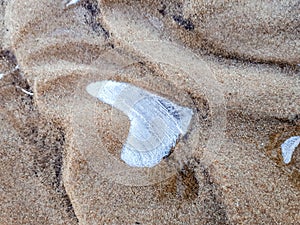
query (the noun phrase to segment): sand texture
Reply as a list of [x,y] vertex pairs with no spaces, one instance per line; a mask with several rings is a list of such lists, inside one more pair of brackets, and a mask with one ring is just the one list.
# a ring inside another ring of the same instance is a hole
[[[289,137],[300,135],[300,75],[299,71],[300,55],[300,6],[298,0],[278,1],[211,1],[177,0],[168,4],[161,1],[135,1],[83,0],[66,8],[67,1],[31,0],[0,0],[0,71],[3,75],[0,82],[0,224],[208,224],[300,224],[300,146],[296,149],[289,164],[284,164],[279,146]],[[131,167],[120,159],[120,152],[129,132],[130,122],[125,114],[88,94],[86,88],[90,83],[104,80],[126,82],[167,99],[181,106],[191,108],[194,114],[187,133],[179,139],[171,154],[154,167],[148,168]]]

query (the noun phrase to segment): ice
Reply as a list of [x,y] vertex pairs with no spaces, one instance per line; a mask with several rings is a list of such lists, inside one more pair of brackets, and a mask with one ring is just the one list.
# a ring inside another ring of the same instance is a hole
[[300,136],[293,136],[286,140],[281,146],[282,152],[282,156],[285,164],[286,162],[286,164],[290,163],[293,153],[297,147],[300,143]]
[[162,159],[170,153],[171,148],[175,146],[176,142],[180,135],[184,135],[187,131],[193,114],[192,110],[188,108],[180,106],[166,99],[127,83],[111,81],[105,81],[95,82],[87,86],[87,90],[91,95],[125,113],[129,118],[131,122],[129,133],[126,141],[122,149],[121,158],[124,162],[133,167],[152,167],[158,164]]

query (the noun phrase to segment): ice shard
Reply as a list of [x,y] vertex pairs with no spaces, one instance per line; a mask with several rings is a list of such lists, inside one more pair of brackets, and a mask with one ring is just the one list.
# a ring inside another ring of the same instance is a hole
[[300,136],[293,136],[288,139],[281,145],[282,155],[285,164],[286,162],[286,164],[290,163],[292,156],[293,153],[297,147],[300,143]]
[[91,83],[87,87],[87,92],[93,96],[119,110],[126,114],[129,118],[130,122],[130,128],[126,143],[124,143],[121,153],[121,159],[130,166],[137,167],[152,167],[159,163],[163,157],[169,155],[171,148],[175,146],[180,135],[185,135],[188,129],[193,113],[191,109],[177,105],[165,98],[156,95],[130,84],[108,80]]

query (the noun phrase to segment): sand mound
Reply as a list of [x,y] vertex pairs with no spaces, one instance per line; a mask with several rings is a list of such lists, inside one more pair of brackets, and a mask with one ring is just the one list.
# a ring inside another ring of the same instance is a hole
[[[300,133],[300,83],[299,76],[290,69],[283,70],[271,65],[244,63],[240,61],[222,59],[195,53],[199,48],[206,47],[209,51],[231,57],[288,64],[298,63],[296,29],[291,32],[286,25],[281,35],[276,28],[270,35],[257,29],[253,38],[247,34],[257,25],[253,15],[256,6],[249,3],[242,7],[239,3],[216,5],[184,1],[168,5],[146,3],[142,5],[112,1],[87,0],[67,8],[62,2],[12,0],[8,4],[5,16],[5,23],[7,28],[5,46],[14,53],[3,52],[2,68],[11,69],[18,63],[20,69],[0,79],[1,117],[10,121],[1,123],[1,137],[6,142],[12,139],[12,145],[1,148],[1,154],[6,154],[10,146],[23,146],[31,157],[20,155],[20,160],[7,159],[10,163],[21,164],[29,174],[28,183],[35,182],[34,189],[26,184],[18,199],[33,189],[43,197],[45,204],[39,212],[50,220],[28,218],[32,223],[59,224],[56,219],[62,223],[97,224],[190,224],[269,223],[281,223],[292,224],[300,219],[298,213],[300,198],[299,179],[300,159],[298,150],[291,164],[283,165],[280,154],[280,143],[289,136]],[[126,165],[119,157],[121,148],[128,134],[129,120],[124,114],[90,96],[86,91],[86,85],[99,80],[112,80],[128,82],[193,110],[194,114],[188,134],[179,140],[171,155],[153,168],[136,168]],[[29,201],[37,201],[30,195],[28,200],[21,204],[20,211],[25,211]],[[262,17],[269,3],[259,6],[258,16]],[[282,24],[290,20],[293,27],[295,17],[293,10]],[[3,222],[8,224],[12,211],[8,210]],[[247,10],[251,13],[242,20],[234,23]],[[278,13],[275,18],[279,21],[281,6],[272,10]],[[10,204],[19,204],[16,199],[5,199]],[[4,174],[0,184],[7,182],[9,175]],[[11,63],[6,65],[5,54],[10,55]],[[11,168],[11,164],[3,164],[2,171]],[[25,222],[23,217],[17,217],[17,223]],[[271,43],[265,39],[268,35],[273,37]],[[21,169],[15,175],[22,176]],[[29,165],[22,165],[24,159]],[[269,18],[260,22],[265,24]],[[34,94],[29,96],[24,91]],[[11,193],[18,192],[11,188]]]

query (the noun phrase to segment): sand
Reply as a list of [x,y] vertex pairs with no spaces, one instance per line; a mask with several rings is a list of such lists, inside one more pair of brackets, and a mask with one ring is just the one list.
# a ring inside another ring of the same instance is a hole
[[[299,64],[300,60],[299,5],[297,1],[250,2],[186,1],[177,1],[171,4],[164,4],[159,1],[109,1],[83,0],[69,7],[65,6],[66,1],[9,0],[1,2],[0,20],[0,73],[6,74],[0,79],[0,200],[0,224],[297,224],[300,219],[300,147],[295,150],[291,163],[284,165],[279,146],[289,137],[300,134],[300,83]],[[120,159],[120,153],[131,123],[123,113],[99,101],[87,93],[86,86],[92,82],[109,79],[129,83],[166,98],[180,105],[193,109],[194,115],[188,133],[180,139],[170,155],[154,168],[131,168]]]

